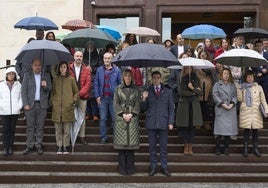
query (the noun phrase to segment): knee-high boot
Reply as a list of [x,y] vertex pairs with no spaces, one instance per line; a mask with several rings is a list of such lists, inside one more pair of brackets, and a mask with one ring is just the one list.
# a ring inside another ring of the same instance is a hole
[[221,142],[221,137],[219,134],[216,138],[216,148],[215,153],[216,155],[220,155],[221,154],[221,150],[220,146]]
[[258,129],[252,129],[252,133],[253,147],[253,153],[258,157],[262,156],[261,155],[261,154],[258,148]]
[[187,143],[185,144],[184,145],[184,152],[183,150],[184,155],[188,155],[189,153],[189,144]]
[[243,146],[243,156],[246,157],[247,157],[249,152],[248,149],[249,138],[249,134],[250,130],[249,129],[245,129],[244,131],[244,135],[243,140],[244,141]]
[[225,136],[224,139],[224,153],[225,155],[229,155],[229,145],[230,137],[229,136]]

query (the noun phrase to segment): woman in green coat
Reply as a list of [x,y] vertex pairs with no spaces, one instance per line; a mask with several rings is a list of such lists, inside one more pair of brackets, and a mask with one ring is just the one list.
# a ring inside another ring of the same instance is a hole
[[202,116],[201,109],[198,97],[202,95],[202,91],[200,87],[200,83],[199,79],[195,73],[193,72],[193,68],[189,66],[185,66],[182,71],[179,85],[178,90],[180,96],[177,109],[176,116],[176,126],[183,139],[184,145],[184,154],[187,155],[192,155],[193,153],[192,148],[192,144],[194,136],[194,127],[202,125]]
[[68,66],[67,62],[64,61],[59,64],[58,75],[53,80],[53,88],[51,93],[52,109],[52,120],[54,121],[55,127],[56,141],[58,148],[57,154],[68,154],[67,148],[70,144],[70,128],[72,123],[75,119],[74,112],[74,105],[77,100],[79,95],[79,91],[76,84],[74,79],[69,75]]
[[140,103],[140,99],[139,88],[133,84],[133,73],[129,70],[125,70],[123,73],[123,83],[118,86],[117,87],[114,94],[114,100],[113,104],[116,117],[115,121],[114,130],[114,148],[118,150],[119,154],[119,173],[123,175],[131,175],[135,173],[135,169],[134,150],[139,149],[140,138],[139,123]]

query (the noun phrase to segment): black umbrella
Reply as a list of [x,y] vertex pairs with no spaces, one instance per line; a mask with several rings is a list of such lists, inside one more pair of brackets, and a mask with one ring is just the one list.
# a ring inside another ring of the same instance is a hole
[[141,43],[141,44],[132,45],[132,46],[126,48],[120,52],[113,58],[112,63],[118,66],[123,66],[142,67],[166,67],[174,65],[181,65],[175,56],[168,50],[163,46],[162,45],[145,43]]
[[253,27],[251,28],[241,28],[234,32],[233,35],[235,37],[239,36],[240,35],[244,36],[247,39],[253,39],[264,38],[268,38],[268,31],[267,31],[263,29],[257,28],[253,28]]

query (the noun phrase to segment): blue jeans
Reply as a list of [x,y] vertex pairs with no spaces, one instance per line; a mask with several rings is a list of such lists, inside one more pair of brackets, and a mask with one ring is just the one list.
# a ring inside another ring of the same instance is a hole
[[89,99],[88,98],[87,103],[86,115],[97,115],[99,114],[98,109],[98,105],[95,98],[91,98],[93,99]]
[[115,116],[113,106],[113,98],[111,97],[104,97],[102,98],[101,99],[101,104],[97,107],[99,107],[99,111],[100,117],[99,123],[100,133],[101,139],[107,139],[107,131],[106,122],[108,118],[109,113],[112,121],[112,124],[111,128],[113,128],[113,125],[115,120]]

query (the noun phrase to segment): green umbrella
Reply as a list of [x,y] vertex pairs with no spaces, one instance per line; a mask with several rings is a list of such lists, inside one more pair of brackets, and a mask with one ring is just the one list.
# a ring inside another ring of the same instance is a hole
[[80,29],[73,32],[69,34],[64,38],[62,42],[63,44],[66,43],[68,44],[72,47],[85,48],[88,41],[94,41],[96,45],[96,48],[102,48],[111,43],[116,45],[117,43],[117,42],[112,36],[107,33],[103,32],[104,31],[97,29],[93,29],[88,28],[84,29]]

